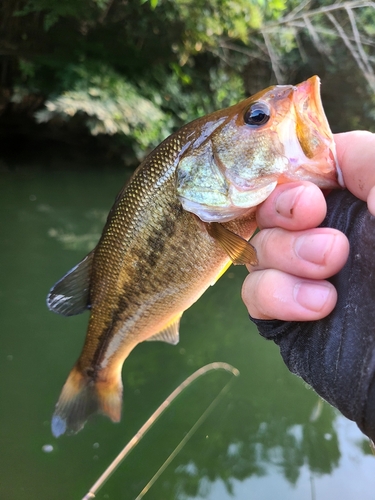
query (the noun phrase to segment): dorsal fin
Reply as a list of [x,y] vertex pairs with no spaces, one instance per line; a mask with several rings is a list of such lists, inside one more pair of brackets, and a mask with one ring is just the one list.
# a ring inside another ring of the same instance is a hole
[[67,316],[79,314],[90,308],[89,297],[89,292],[91,275],[91,271],[94,251],[92,251],[77,265],[73,268],[52,287],[47,297],[47,305],[51,311]]
[[213,222],[206,224],[208,234],[216,240],[227,254],[234,264],[246,264],[257,265],[258,263],[256,251],[254,247],[245,239],[226,228],[221,223]]
[[159,332],[151,337],[146,340],[148,341],[163,341],[170,344],[175,345],[179,342],[179,326],[182,313],[180,313],[175,317]]

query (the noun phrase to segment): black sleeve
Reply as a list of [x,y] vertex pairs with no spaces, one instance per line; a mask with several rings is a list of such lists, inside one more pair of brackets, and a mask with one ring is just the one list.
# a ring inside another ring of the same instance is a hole
[[355,421],[361,430],[375,442],[375,280],[375,218],[368,212],[366,204],[347,191],[335,191],[327,197],[328,212],[322,226],[336,228],[346,234],[350,242],[350,253],[348,261],[342,270],[330,280],[338,290],[338,302],[333,312],[327,317],[319,321],[311,322],[289,322],[258,320],[252,319],[263,336],[279,345],[282,357],[290,370],[304,379],[323,398],[338,409],[348,418]]

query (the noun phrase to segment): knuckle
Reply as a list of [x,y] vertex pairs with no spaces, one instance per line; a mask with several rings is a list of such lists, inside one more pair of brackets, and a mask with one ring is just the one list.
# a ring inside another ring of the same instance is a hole
[[269,271],[255,271],[250,273],[246,279],[242,288],[242,298],[248,310],[249,314],[253,317],[261,318],[270,316],[267,313],[269,304],[272,297],[269,293],[269,288],[268,277]]
[[256,248],[258,254],[259,262],[257,269],[262,268],[277,267],[280,263],[284,255],[288,253],[289,241],[291,235],[279,228],[262,229],[254,238],[254,245]]

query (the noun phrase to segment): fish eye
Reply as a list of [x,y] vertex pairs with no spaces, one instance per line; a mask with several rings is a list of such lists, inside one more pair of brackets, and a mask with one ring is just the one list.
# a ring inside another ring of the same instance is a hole
[[246,124],[252,126],[257,127],[265,124],[269,121],[270,115],[270,110],[267,104],[260,102],[256,102],[251,105],[244,115],[244,120]]

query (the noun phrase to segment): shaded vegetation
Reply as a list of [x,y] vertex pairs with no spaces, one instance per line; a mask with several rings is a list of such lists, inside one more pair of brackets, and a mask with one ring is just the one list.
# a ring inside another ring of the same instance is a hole
[[372,128],[374,122],[373,97],[375,82],[373,69],[375,9],[364,2],[331,3],[323,0],[299,2],[292,0],[122,0],[3,0],[0,6],[0,135],[5,141],[5,159],[9,160],[23,144],[30,151],[43,148],[52,141],[54,151],[60,153],[59,144],[68,144],[71,149],[105,153],[106,158],[120,158],[133,166],[166,136],[181,125],[213,110],[230,105],[272,83],[295,83],[317,72],[323,79],[326,108],[334,129]]

